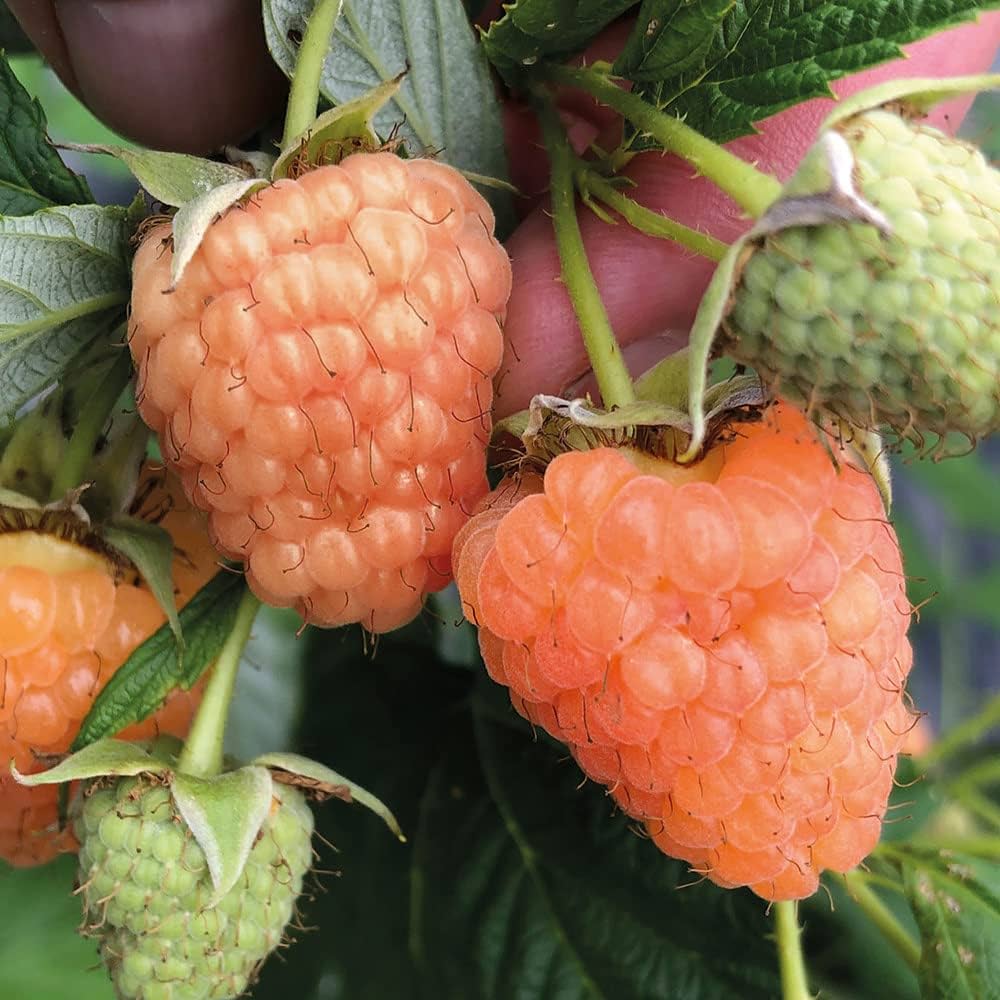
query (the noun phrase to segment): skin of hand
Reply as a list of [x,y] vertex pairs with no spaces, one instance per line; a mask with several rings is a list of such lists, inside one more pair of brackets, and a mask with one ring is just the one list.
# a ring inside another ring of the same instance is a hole
[[[266,52],[258,4],[239,0],[8,0],[11,10],[66,84],[110,126],[147,146],[202,153],[243,137],[281,111],[287,84]],[[509,347],[495,397],[498,417],[525,407],[536,392],[572,395],[594,390],[572,307],[563,285],[547,205],[536,196],[545,186],[546,167],[534,120],[524,108],[508,103],[505,120],[513,180],[534,198],[524,201],[525,218],[507,243],[515,273],[506,326]],[[590,262],[614,329],[635,374],[682,345],[714,265],[667,241],[644,236],[624,223],[611,226],[583,208],[579,218]],[[648,152],[633,159],[625,173],[637,184],[628,193],[643,205],[730,241],[750,225],[731,201],[675,157]],[[893,77],[950,76],[988,71],[1000,44],[1000,13],[991,15],[907,47],[907,57],[837,82],[832,89],[841,97]],[[734,141],[731,150],[781,178],[788,178],[833,104],[826,99],[807,102],[762,122],[759,134]],[[609,129],[614,117],[585,99],[568,95],[563,108],[572,141],[579,149]],[[619,22],[590,48],[586,58],[614,58],[631,25]],[[932,123],[954,132],[972,100],[946,102],[933,113]]]

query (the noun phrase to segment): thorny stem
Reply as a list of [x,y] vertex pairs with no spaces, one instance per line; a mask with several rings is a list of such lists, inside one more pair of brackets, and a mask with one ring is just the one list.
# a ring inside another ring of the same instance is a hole
[[288,101],[281,149],[286,150],[297,136],[306,131],[316,116],[323,66],[330,44],[332,33],[341,10],[342,0],[317,0],[309,19],[299,49]]
[[541,75],[549,81],[581,89],[623,116],[642,132],[649,135],[667,151],[680,156],[732,198],[752,217],[759,218],[781,192],[781,183],[775,178],[736,156],[684,123],[680,118],[660,110],[642,98],[617,86],[606,72],[593,67],[581,68],[553,65],[540,70]]
[[853,900],[882,934],[893,948],[912,970],[918,971],[921,953],[920,947],[903,927],[892,912],[868,884],[866,876],[857,868],[844,875],[837,875]]
[[917,762],[919,766],[926,768],[939,763],[977,740],[991,729],[1000,725],[1000,695],[995,695],[981,711],[953,728],[922,755]]
[[58,501],[84,481],[98,442],[108,419],[131,377],[132,367],[129,352],[123,348],[114,364],[83,407],[68,443],[63,461],[53,480],[51,500]]
[[814,1000],[809,990],[805,963],[801,943],[801,935],[796,901],[781,901],[774,904],[775,933],[781,979],[783,1000]]
[[608,409],[633,402],[635,398],[631,377],[614,334],[588,261],[576,212],[574,173],[575,157],[556,111],[545,95],[540,95],[535,103],[551,165],[551,194],[554,229],[561,267],[561,273],[577,317],[585,347],[598,384],[604,406]]
[[260,605],[259,599],[247,588],[240,602],[232,629],[224,644],[214,667],[178,762],[178,771],[195,777],[208,778],[221,772],[223,763],[223,741],[230,704],[240,661]]
[[577,181],[582,193],[592,195],[621,215],[635,230],[654,237],[671,240],[703,256],[716,261],[721,260],[728,248],[727,244],[678,222],[663,214],[647,208],[621,192],[612,182],[583,166],[577,172]]

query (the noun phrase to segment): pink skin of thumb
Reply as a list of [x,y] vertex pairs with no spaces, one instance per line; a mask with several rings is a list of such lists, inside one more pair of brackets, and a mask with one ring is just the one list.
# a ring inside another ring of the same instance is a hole
[[[618,340],[634,373],[639,373],[684,344],[697,305],[714,267],[713,263],[667,241],[645,236],[623,223],[608,225],[582,207],[578,215],[591,266]],[[560,267],[547,205],[543,202],[521,224],[507,244],[513,262],[514,282],[506,326],[508,349],[497,390],[497,416],[503,416],[526,407],[534,393],[551,392],[573,395],[595,390],[570,300],[560,279]],[[693,178],[691,168],[674,157],[651,153],[637,156],[625,173],[638,185],[629,192],[639,203],[729,242],[748,227],[750,221],[706,179]],[[895,77],[952,76],[988,71],[1000,43],[1000,14],[984,15],[978,24],[963,26],[907,47],[907,57],[836,83],[833,88],[840,97]],[[771,118],[760,126],[760,134],[736,140],[728,148],[785,180],[815,137],[818,127],[834,105],[829,99],[811,101]],[[971,104],[971,98],[947,102],[936,109],[930,121],[937,126],[954,132]]]

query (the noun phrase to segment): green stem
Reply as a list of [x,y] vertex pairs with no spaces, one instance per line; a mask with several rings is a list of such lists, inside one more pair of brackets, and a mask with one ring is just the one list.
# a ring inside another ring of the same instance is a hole
[[844,875],[837,875],[853,900],[882,934],[893,948],[915,973],[919,968],[921,949],[919,945],[902,926],[892,912],[867,883],[867,878],[859,869],[855,869]]
[[342,0],[317,0],[306,26],[298,54],[287,106],[282,145],[284,151],[296,138],[307,130],[316,116],[323,67],[329,48],[334,27],[341,11]]
[[1000,837],[987,835],[977,836],[918,836],[909,841],[912,847],[969,854],[974,856],[1000,862]]
[[232,630],[226,640],[215,664],[178,763],[178,771],[197,777],[211,777],[221,772],[223,764],[223,741],[228,713],[240,661],[260,605],[259,599],[247,588],[240,602]]
[[635,229],[645,234],[658,238],[671,240],[701,255],[716,261],[721,260],[728,248],[727,244],[682,224],[662,214],[646,207],[625,195],[608,180],[585,167],[581,167],[576,174],[581,193],[591,194],[618,213]]
[[993,728],[1000,725],[1000,695],[995,695],[981,711],[953,728],[930,748],[927,752],[918,759],[917,764],[922,767],[929,767],[938,763],[976,741]]
[[801,931],[798,919],[797,904],[793,901],[781,901],[774,904],[775,929],[781,979],[783,1000],[812,1000],[812,995],[809,990],[807,975],[801,943]]
[[631,377],[612,329],[589,264],[576,212],[574,176],[575,157],[556,111],[547,99],[541,98],[536,103],[545,143],[551,162],[551,194],[554,230],[561,266],[561,273],[577,317],[585,347],[595,375],[604,405],[608,409],[633,402],[635,398]]
[[640,97],[621,88],[604,72],[594,68],[580,68],[552,65],[539,70],[541,75],[552,82],[575,87],[586,92],[627,119],[641,132],[649,135],[666,150],[683,158],[732,198],[752,217],[758,218],[779,195],[782,187],[780,181],[736,156],[684,123],[681,119],[660,110]]
[[58,501],[85,481],[88,468],[93,460],[96,447],[109,417],[131,377],[132,363],[128,350],[122,347],[118,358],[82,409],[67,445],[62,463],[53,480],[51,500]]

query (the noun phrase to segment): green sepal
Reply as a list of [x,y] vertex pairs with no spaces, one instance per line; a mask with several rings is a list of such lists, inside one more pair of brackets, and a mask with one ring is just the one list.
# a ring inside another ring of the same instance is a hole
[[688,448],[678,459],[682,462],[690,462],[697,458],[705,441],[706,429],[705,398],[709,360],[717,331],[727,312],[738,265],[749,238],[749,234],[733,243],[718,265],[699,305],[689,336],[687,409],[690,417],[690,442]]
[[1000,88],[1000,74],[982,74],[940,79],[930,78],[907,78],[891,80],[861,91],[840,102],[823,123],[822,130],[826,130],[860,113],[892,103],[899,103],[916,114],[925,114],[935,105],[946,99]]
[[862,428],[835,418],[831,434],[853,450],[862,461],[875,482],[881,495],[886,514],[891,513],[893,494],[892,490],[891,469],[886,448],[880,434],[876,431]]
[[636,398],[643,401],[658,401],[680,409],[686,409],[688,394],[689,350],[686,346],[663,359],[636,380],[634,387]]
[[31,787],[108,776],[132,776],[142,773],[162,774],[171,770],[174,765],[172,756],[165,745],[136,743],[110,738],[96,741],[68,757],[47,771],[29,775],[22,775],[11,762],[10,769],[14,777],[20,784]]
[[174,594],[172,574],[173,542],[168,532],[158,525],[125,515],[116,515],[102,527],[102,539],[112,548],[121,553],[138,569],[167,618],[180,652],[183,653],[183,637]]
[[245,868],[247,859],[270,809],[274,792],[271,774],[264,766],[248,766],[208,778],[200,778],[181,773],[174,774],[171,783],[172,796],[180,814],[204,853],[212,880],[214,891],[209,905],[213,906],[233,888]]
[[65,148],[88,153],[100,153],[113,156],[123,162],[136,179],[154,200],[178,208],[222,185],[246,179],[245,171],[236,166],[186,154],[112,145],[88,145],[66,144]]
[[397,838],[404,843],[406,839],[394,815],[382,801],[360,786],[324,765],[298,754],[283,752],[261,754],[250,763],[280,772],[275,776],[279,782],[284,780],[282,773],[302,780],[288,782],[300,786],[306,790],[326,796],[335,796],[365,806],[381,818]]
[[197,251],[208,229],[221,215],[247,195],[268,185],[268,181],[260,178],[248,178],[240,172],[239,177],[204,192],[182,205],[173,218],[172,224],[173,242],[173,256],[171,264],[171,291],[178,285],[187,266]]
[[0,508],[10,508],[23,511],[31,510],[38,511],[42,510],[41,505],[33,498],[9,489],[4,488],[0,488]]
[[[372,88],[360,96],[326,111],[317,117],[308,129],[293,138],[282,150],[272,168],[271,177],[276,180],[288,176],[291,168],[301,160],[314,165],[340,162],[346,155],[360,148],[373,148],[379,146],[379,138],[374,127],[374,118],[398,93],[405,74],[401,74],[395,78]],[[332,146],[333,156],[328,155]]]
[[634,427],[671,427],[687,432],[690,426],[688,415],[681,409],[654,399],[639,399],[634,402],[607,411],[595,406],[585,399],[565,399],[554,396],[540,394],[533,398],[529,411],[529,423],[524,436],[527,441],[540,431],[548,412],[566,418],[578,426],[598,430],[616,431]]

